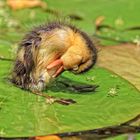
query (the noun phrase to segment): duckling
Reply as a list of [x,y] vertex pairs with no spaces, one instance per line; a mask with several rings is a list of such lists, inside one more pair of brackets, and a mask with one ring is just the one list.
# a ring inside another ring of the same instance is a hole
[[84,72],[90,69],[96,62],[97,56],[97,52],[95,47],[93,43],[89,37],[86,33],[71,25],[63,22],[57,22],[55,21],[35,28],[26,35],[21,42],[18,49],[16,59],[14,65],[12,76],[12,82],[21,88],[35,92],[39,92],[44,90],[49,84],[53,80],[58,76],[65,70],[70,71],[77,74]]

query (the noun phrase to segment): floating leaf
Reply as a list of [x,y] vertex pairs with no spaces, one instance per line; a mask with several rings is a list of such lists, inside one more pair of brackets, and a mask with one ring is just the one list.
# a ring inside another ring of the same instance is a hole
[[[2,60],[0,63],[1,72],[0,70],[0,123],[0,131],[1,136],[6,137],[13,137],[20,136],[18,137],[26,136],[45,135],[57,133],[86,130],[104,127],[119,124],[132,118],[139,114],[140,102],[140,93],[131,85],[128,82],[104,69],[97,67],[86,73],[85,74],[77,75],[67,72],[62,75],[62,78],[66,80],[68,79],[75,83],[95,84],[101,86],[94,92],[84,93],[80,94],[65,88],[56,82],[53,86],[49,87],[44,93],[58,97],[65,98],[69,98],[78,102],[72,105],[66,106],[55,103],[56,104],[47,104],[44,98],[35,95],[29,92],[20,89],[15,87],[6,80],[7,75],[11,66],[11,64]],[[108,92],[114,87],[117,88],[117,96],[108,96]],[[87,80],[87,77],[92,77],[95,76],[97,77],[92,81]]]

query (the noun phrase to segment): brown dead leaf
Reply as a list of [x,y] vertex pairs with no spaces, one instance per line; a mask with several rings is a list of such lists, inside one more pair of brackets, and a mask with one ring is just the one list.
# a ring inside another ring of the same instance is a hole
[[95,25],[97,26],[101,25],[105,18],[104,16],[101,16],[97,17],[95,21]]
[[47,4],[44,2],[40,0],[7,0],[7,5],[14,10],[20,10],[18,9],[28,8],[39,7],[46,8]]
[[98,28],[101,24],[102,24],[105,19],[105,17],[104,16],[100,16],[96,18],[95,21],[95,26],[97,30]]
[[99,47],[99,56],[97,64],[98,65],[102,67],[106,68],[116,73],[122,77],[126,79],[133,84],[137,88],[140,90],[140,56],[139,58],[140,52],[140,46],[135,45],[131,44],[123,44],[121,45],[113,46]]

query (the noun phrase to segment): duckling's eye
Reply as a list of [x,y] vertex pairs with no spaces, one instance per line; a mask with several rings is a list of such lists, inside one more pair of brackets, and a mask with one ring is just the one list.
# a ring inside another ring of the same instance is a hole
[[78,65],[75,65],[73,68],[74,71],[77,71],[78,69]]

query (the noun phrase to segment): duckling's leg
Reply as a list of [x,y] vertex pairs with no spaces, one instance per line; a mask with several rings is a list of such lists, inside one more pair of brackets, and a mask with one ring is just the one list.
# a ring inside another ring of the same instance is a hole
[[56,60],[47,66],[47,69],[51,69],[59,65],[63,65],[63,63],[61,59],[58,59]]
[[63,63],[64,62],[60,59],[58,59],[56,60],[47,66],[47,70],[50,70],[58,66],[59,66],[57,70],[53,76],[52,77],[54,78],[61,74],[64,70]]

